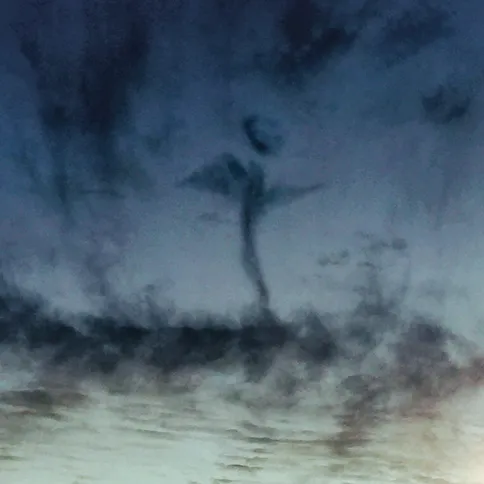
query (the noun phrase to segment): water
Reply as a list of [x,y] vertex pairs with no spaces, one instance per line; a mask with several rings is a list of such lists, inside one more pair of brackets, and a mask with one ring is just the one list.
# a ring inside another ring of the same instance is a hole
[[[264,393],[256,394],[254,389],[245,392],[252,398],[240,398],[233,392],[228,377],[221,385],[220,376],[213,375],[202,385],[195,385],[189,391],[185,380],[183,391],[152,384],[131,385],[131,391],[93,381],[77,386],[70,383],[50,383],[50,387],[9,390],[2,393],[0,436],[0,481],[5,484],[42,483],[82,484],[127,483],[239,484],[260,483],[288,484],[347,483],[481,483],[484,476],[484,464],[481,457],[484,449],[484,391],[478,388],[467,389],[451,398],[433,404],[431,408],[381,415],[377,424],[366,427],[338,423],[336,406],[321,404],[329,400],[320,392],[308,392],[295,404],[277,404],[277,399],[263,401]],[[225,389],[225,397],[220,390],[222,385]]]

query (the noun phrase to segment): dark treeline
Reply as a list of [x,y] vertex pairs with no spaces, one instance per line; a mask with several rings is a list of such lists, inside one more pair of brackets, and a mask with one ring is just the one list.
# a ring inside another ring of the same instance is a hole
[[387,363],[389,368],[397,364],[406,386],[432,391],[436,379],[454,375],[459,371],[459,363],[453,362],[452,345],[459,348],[479,365],[479,349],[433,322],[425,319],[418,319],[410,321],[399,320],[397,325],[388,323],[390,314],[382,314],[385,325],[369,324],[367,319],[361,320],[355,312],[344,324],[331,322],[331,316],[308,312],[290,321],[283,321],[269,311],[248,314],[238,319],[226,316],[186,314],[159,310],[112,311],[102,315],[88,315],[68,316],[49,311],[45,303],[34,295],[23,294],[21,290],[8,290],[0,294],[0,347],[12,349],[20,348],[43,360],[48,367],[68,368],[72,367],[90,374],[113,375],[122,363],[133,362],[148,366],[167,376],[182,370],[194,371],[205,368],[227,369],[237,363],[245,368],[248,380],[259,381],[268,373],[276,356],[285,351],[306,367],[308,378],[320,378],[324,369],[334,365],[354,364],[358,374],[360,365],[390,334],[392,354]]
[[[159,314],[151,315],[149,323],[142,325],[131,317],[120,314],[99,316],[93,315],[77,316],[72,318],[49,312],[42,300],[18,293],[0,295],[0,344],[12,347],[19,346],[29,351],[45,351],[46,362],[57,366],[73,364],[84,366],[89,372],[113,373],[120,363],[130,360],[153,366],[166,374],[189,367],[193,368],[213,365],[243,363],[246,367],[250,378],[259,378],[269,369],[271,360],[275,353],[291,344],[297,348],[298,357],[308,362],[323,364],[336,356],[337,351],[335,338],[321,321],[315,320],[313,315],[293,329],[271,313],[248,316],[239,321],[228,317],[185,315],[177,316],[176,324],[169,324],[173,316],[160,309]],[[302,331],[307,326],[311,332]]]

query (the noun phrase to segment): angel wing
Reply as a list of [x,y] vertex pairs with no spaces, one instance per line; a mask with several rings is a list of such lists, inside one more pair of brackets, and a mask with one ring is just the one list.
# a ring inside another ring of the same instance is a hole
[[263,199],[263,203],[265,207],[272,207],[288,205],[299,199],[303,198],[308,195],[321,190],[324,186],[323,182],[318,184],[314,184],[309,186],[301,187],[286,185],[277,185],[267,190],[267,191]]
[[240,200],[240,193],[247,182],[249,177],[247,170],[236,157],[228,153],[224,153],[216,158],[214,162],[196,171],[178,184],[179,187],[190,187],[201,191],[205,191],[224,196],[226,198],[234,200]]

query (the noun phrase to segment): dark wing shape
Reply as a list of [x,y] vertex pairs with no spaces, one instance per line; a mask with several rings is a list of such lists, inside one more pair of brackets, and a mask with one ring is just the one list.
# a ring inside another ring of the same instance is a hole
[[310,194],[314,193],[320,190],[324,187],[324,183],[320,183],[304,187],[300,187],[284,185],[278,185],[271,188],[267,191],[263,199],[263,203],[266,208],[271,207],[287,205]]
[[222,154],[219,158],[220,163],[225,163],[228,171],[234,180],[241,182],[246,182],[248,174],[245,168],[233,155],[227,154]]
[[236,157],[228,153],[224,153],[216,158],[212,163],[196,171],[178,184],[179,187],[188,187],[221,195],[227,198],[235,199],[239,199],[242,186],[247,182],[248,175],[246,170]]

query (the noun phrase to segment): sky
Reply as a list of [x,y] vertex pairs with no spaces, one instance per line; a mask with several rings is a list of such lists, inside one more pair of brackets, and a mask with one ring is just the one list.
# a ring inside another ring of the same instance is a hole
[[[95,305],[101,277],[92,274],[108,274],[114,289],[127,296],[149,288],[158,298],[188,310],[237,311],[253,301],[254,295],[240,267],[237,210],[220,197],[175,186],[178,182],[227,151],[246,163],[252,159],[262,164],[271,183],[309,184],[323,182],[325,189],[293,204],[270,212],[261,223],[258,245],[275,310],[285,314],[310,306],[323,311],[345,311],[354,300],[363,231],[385,239],[400,238],[407,240],[408,252],[384,263],[385,290],[391,292],[408,283],[405,304],[409,311],[425,310],[448,324],[477,328],[483,311],[484,230],[482,210],[484,178],[482,163],[483,94],[481,89],[484,72],[482,18],[484,6],[479,0],[413,0],[386,2],[375,0],[305,1],[246,0],[228,5],[220,0],[148,0],[111,2],[96,0],[9,0],[1,3],[0,77],[0,147],[2,159],[0,237],[3,271],[17,282],[46,296],[55,305],[73,311],[90,311]],[[275,120],[285,143],[277,156],[260,156],[252,150],[242,130],[242,119],[250,114]],[[324,267],[320,260],[349,250],[349,264]],[[117,197],[98,195],[113,186]]]

